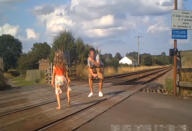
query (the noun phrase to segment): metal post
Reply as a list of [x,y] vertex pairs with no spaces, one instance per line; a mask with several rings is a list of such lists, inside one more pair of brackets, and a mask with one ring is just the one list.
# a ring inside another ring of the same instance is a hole
[[139,45],[140,47],[140,41],[139,40],[140,36],[138,36],[138,66],[140,63],[140,56],[139,49],[140,51]]
[[[174,81],[174,94],[176,97],[177,93],[176,88],[177,84],[176,86],[177,76],[177,56],[175,53],[174,58],[174,71],[173,75]],[[176,52],[177,46],[177,40],[174,40],[174,48]]]
[[[177,84],[176,86],[177,76],[177,55],[175,52],[174,57],[174,68],[173,77],[174,81],[173,79],[174,85],[174,94],[176,97],[177,93],[176,88]],[[177,40],[174,40],[174,49],[176,52],[177,46]],[[177,10],[177,0],[175,0],[175,4],[173,5],[175,5],[174,9]]]
[[174,7],[175,10],[177,10],[177,5],[178,7],[177,0],[175,0]]

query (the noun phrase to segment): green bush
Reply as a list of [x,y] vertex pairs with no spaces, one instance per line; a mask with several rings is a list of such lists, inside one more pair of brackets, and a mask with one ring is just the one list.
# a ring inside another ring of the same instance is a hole
[[171,78],[165,80],[165,87],[170,93],[173,89],[173,85],[174,87],[173,83],[173,79],[169,79]]
[[5,89],[7,86],[6,81],[3,75],[2,71],[0,71],[0,90]]
[[9,70],[8,73],[10,73],[11,76],[16,77],[20,75],[20,72],[16,70]]

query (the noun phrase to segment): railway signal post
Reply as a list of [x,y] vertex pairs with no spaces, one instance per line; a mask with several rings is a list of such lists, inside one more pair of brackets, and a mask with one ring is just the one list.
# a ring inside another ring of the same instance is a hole
[[[177,53],[174,53],[174,70],[173,76],[174,80],[174,94],[176,97],[177,93],[176,88],[177,84],[176,86],[177,76]],[[174,52],[177,50],[177,41],[175,38],[174,43]],[[177,0],[175,0],[174,9],[177,10]]]
[[177,10],[177,0],[175,0],[175,7],[172,13],[172,39],[174,39],[174,71],[173,75],[174,83],[174,95],[177,95],[176,85],[177,79],[177,58],[178,54],[177,45],[177,39],[186,39],[184,40],[188,39],[188,30],[192,30],[192,11]]

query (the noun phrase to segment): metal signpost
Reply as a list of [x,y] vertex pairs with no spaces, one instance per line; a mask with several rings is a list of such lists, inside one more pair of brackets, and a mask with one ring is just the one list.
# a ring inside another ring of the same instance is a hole
[[[174,70],[173,74],[174,84],[174,94],[176,97],[176,82],[177,76],[176,78],[177,72],[177,66],[176,62],[177,64],[176,60],[177,62],[177,57],[175,53],[174,54]],[[178,40],[174,39],[174,50],[177,50],[177,41]],[[175,0],[175,8],[173,9],[177,10],[177,0]],[[172,18],[172,22],[173,22],[173,16]],[[174,24],[172,24],[172,25],[173,25]]]
[[175,53],[174,54],[174,71],[173,75],[174,81],[174,93],[175,97],[177,95],[176,90],[177,70],[177,39],[185,39],[189,38],[187,36],[187,30],[192,30],[192,12],[190,11],[177,10],[177,0],[175,0],[175,7],[172,13],[172,39],[174,39],[174,49]]

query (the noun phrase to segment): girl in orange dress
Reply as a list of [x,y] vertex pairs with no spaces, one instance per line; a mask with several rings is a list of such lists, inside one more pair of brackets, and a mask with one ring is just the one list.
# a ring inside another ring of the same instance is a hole
[[55,109],[59,109],[61,108],[60,95],[62,92],[62,87],[66,87],[67,93],[67,98],[68,102],[67,106],[70,106],[70,90],[71,92],[70,83],[70,79],[68,75],[68,72],[66,67],[66,63],[63,56],[63,52],[62,51],[58,51],[55,53],[54,60],[54,64],[53,68],[52,79],[51,83],[54,88],[55,88],[55,92],[57,99],[58,107]]

